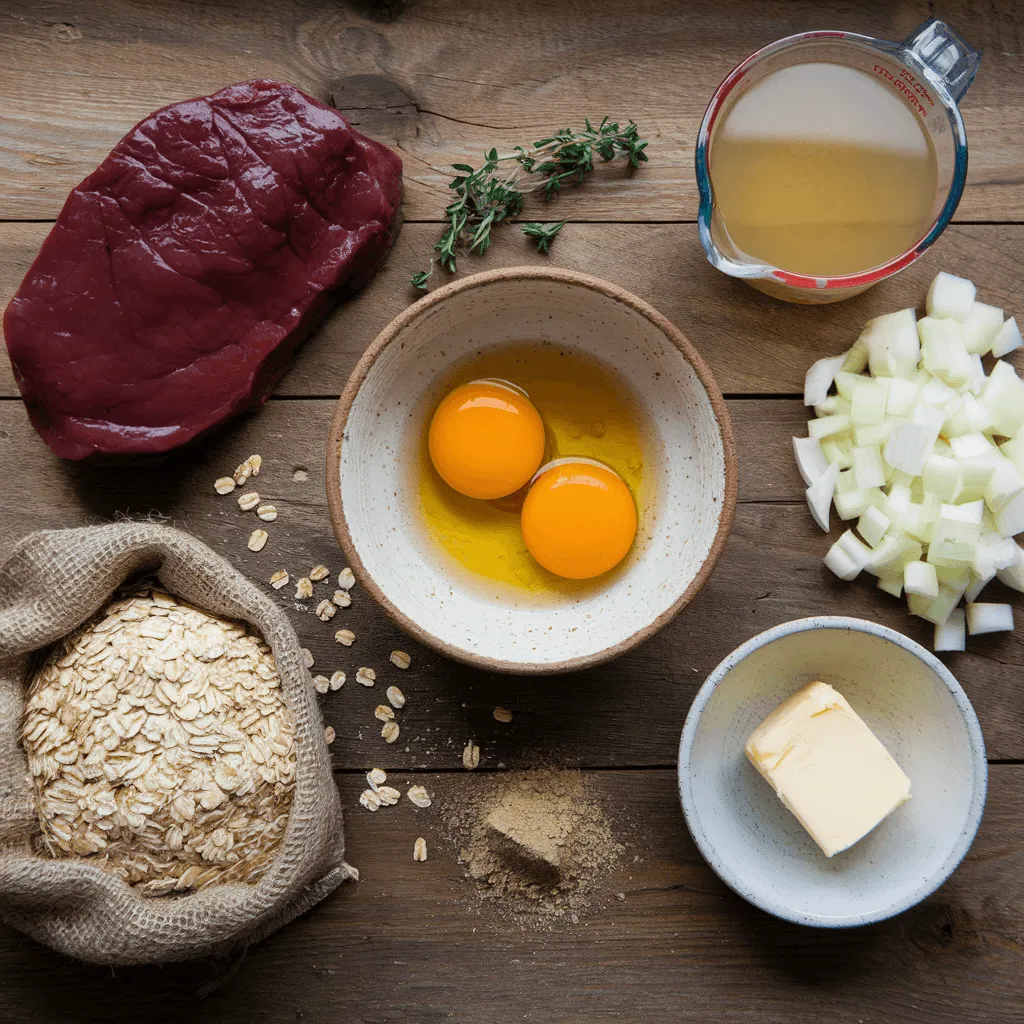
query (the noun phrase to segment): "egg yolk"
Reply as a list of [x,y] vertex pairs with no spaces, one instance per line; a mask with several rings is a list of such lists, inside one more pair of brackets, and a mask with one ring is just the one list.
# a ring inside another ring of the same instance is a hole
[[545,448],[545,429],[539,414],[526,395],[512,386],[498,381],[478,380],[456,387],[441,402],[433,414],[428,435],[428,447],[432,463],[443,480],[456,491],[471,498],[493,500],[512,494],[528,483],[542,462]]
[[523,538],[530,553],[544,568],[561,577],[572,579],[587,579],[606,573],[625,557],[635,538],[637,527],[637,513],[633,496],[621,478],[611,469],[596,463],[566,460],[543,471],[530,488],[522,510],[521,523]]

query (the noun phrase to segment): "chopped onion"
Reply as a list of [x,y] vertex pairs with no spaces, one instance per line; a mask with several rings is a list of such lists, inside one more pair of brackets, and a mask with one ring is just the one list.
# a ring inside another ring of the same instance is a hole
[[882,424],[886,413],[889,389],[879,381],[873,381],[868,378],[863,378],[863,383],[854,389],[850,403],[850,418],[855,426],[865,426]]
[[941,625],[947,622],[963,595],[965,588],[951,587],[940,581],[938,597],[931,599],[917,595],[908,595],[908,605],[912,614],[925,619],[936,625]]
[[996,431],[1005,437],[1014,437],[1024,425],[1024,385],[1011,365],[1000,359],[995,365],[982,391],[981,400],[986,407]]
[[873,548],[877,547],[891,525],[891,520],[876,506],[869,506],[860,517],[857,525],[857,529],[863,539]]
[[[857,488],[862,490],[867,488],[882,487],[887,481],[887,476],[880,449],[876,446],[869,447],[855,447],[852,452],[853,470]],[[1021,487],[1024,488],[1024,480]],[[1008,465],[1013,466],[1006,460]]]
[[824,401],[834,381],[836,374],[843,365],[846,359],[845,354],[835,357],[819,359],[810,367],[805,377],[804,400],[805,406],[816,406]]
[[938,597],[938,580],[935,568],[932,564],[921,561],[914,561],[906,564],[904,568],[904,588],[908,594],[913,594],[932,599]]
[[1001,536],[1005,538],[1013,538],[1024,531],[1024,492],[1020,492],[996,514],[996,527]]
[[871,550],[848,529],[831,547],[824,560],[827,567],[841,579],[852,580],[866,567],[871,557]]
[[823,531],[827,533],[830,527],[830,511],[836,484],[839,473],[839,467],[835,464],[829,464],[821,475],[807,488],[805,493],[809,508],[815,521]]
[[846,470],[852,468],[852,443],[847,439],[828,438],[820,444],[829,464],[837,464],[840,470]]
[[825,438],[847,432],[852,426],[850,415],[832,415],[808,421],[808,435],[819,440]]
[[997,336],[1003,327],[1003,312],[1000,308],[975,301],[963,322],[964,340],[969,352],[980,355],[989,352]]
[[964,321],[969,315],[974,302],[976,291],[975,285],[971,281],[940,271],[933,280],[929,288],[926,299],[926,310],[929,317],[944,318],[954,318]]
[[991,346],[991,354],[998,359],[1021,347],[1024,343],[1020,330],[1014,318],[1010,318],[1003,323]]
[[971,635],[975,635],[995,632],[1012,631],[1014,627],[1013,607],[1009,604],[981,603],[969,603],[966,608],[966,617],[968,630]]
[[886,407],[886,415],[893,417],[907,416],[911,413],[914,403],[918,396],[919,386],[915,381],[894,378],[890,382],[888,389],[888,395]]
[[956,501],[962,486],[962,471],[959,463],[956,459],[936,454],[931,454],[926,461],[923,470],[923,486],[926,493],[932,494],[945,502],[952,503]]
[[954,608],[946,622],[935,626],[933,647],[936,652],[966,651],[966,616],[963,608]]
[[799,471],[806,485],[810,486],[828,469],[829,463],[818,440],[813,438],[801,438],[793,437],[793,444],[794,453]]
[[1005,569],[997,570],[996,577],[1005,585],[1020,592],[1024,592],[1024,550],[1015,544],[1014,560],[1012,564]]
[[868,367],[868,354],[867,347],[859,337],[850,349],[846,352],[842,369],[843,371],[856,374],[860,374]]

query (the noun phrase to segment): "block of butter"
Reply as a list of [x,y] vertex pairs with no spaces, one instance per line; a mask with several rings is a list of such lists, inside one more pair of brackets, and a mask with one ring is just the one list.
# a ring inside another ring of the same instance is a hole
[[779,705],[753,732],[744,747],[748,758],[829,858],[848,848],[879,824],[886,816],[910,798],[911,782],[900,767],[842,695],[824,682],[812,682]]

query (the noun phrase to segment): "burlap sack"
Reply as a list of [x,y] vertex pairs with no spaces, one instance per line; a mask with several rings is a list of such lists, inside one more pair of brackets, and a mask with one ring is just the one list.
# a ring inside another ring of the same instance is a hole
[[[283,613],[263,593],[206,546],[182,531],[142,522],[42,532],[26,537],[0,567],[0,918],[55,949],[88,962],[116,965],[164,962],[230,953],[262,938],[308,909],[356,872],[345,863],[341,807],[333,779],[318,706],[296,634]],[[277,859],[257,885],[219,884],[179,897],[141,897],[119,878],[83,861],[50,859],[32,853],[31,838],[38,830],[26,758],[19,740],[29,656],[74,630],[106,603],[119,584],[143,569],[152,570],[169,592],[218,615],[248,621],[261,631],[277,660],[285,700],[295,714],[297,769],[292,811]]]

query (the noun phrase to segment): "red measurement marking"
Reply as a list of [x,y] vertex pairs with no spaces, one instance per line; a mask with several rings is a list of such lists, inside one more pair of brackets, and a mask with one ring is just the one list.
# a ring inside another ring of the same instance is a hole
[[928,113],[918,98],[912,86],[897,77],[890,71],[881,65],[875,64],[873,70],[896,90],[905,96],[909,102],[910,106],[914,108],[922,118],[926,118]]
[[934,106],[934,101],[927,90],[908,69],[905,68],[900,71],[900,76],[911,84],[915,91],[928,102],[929,106]]

